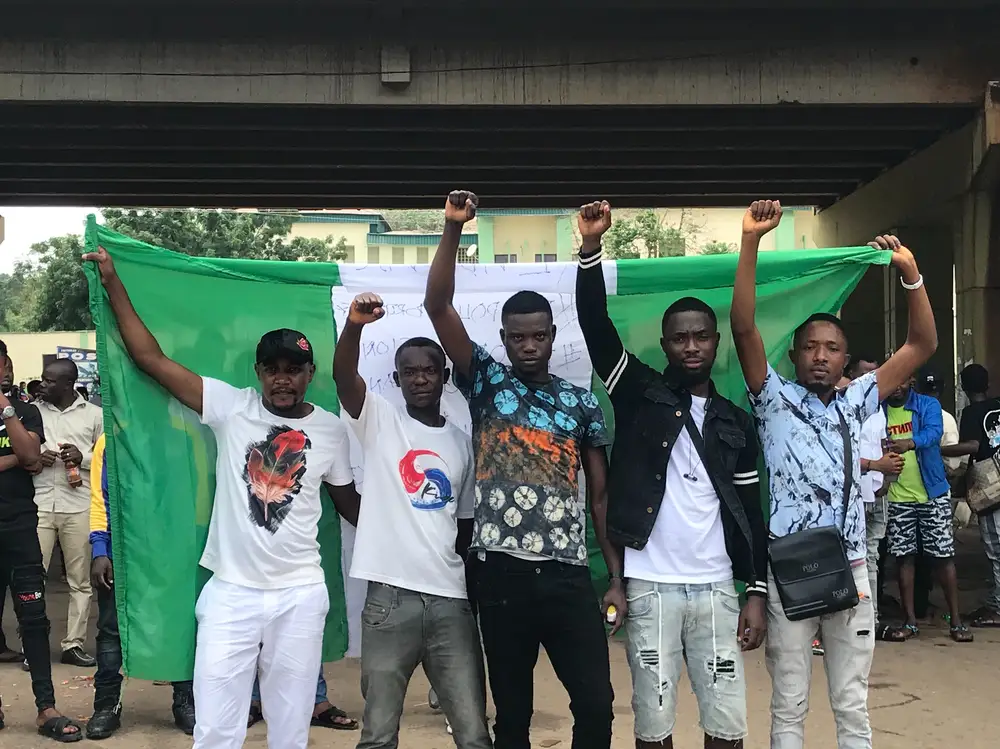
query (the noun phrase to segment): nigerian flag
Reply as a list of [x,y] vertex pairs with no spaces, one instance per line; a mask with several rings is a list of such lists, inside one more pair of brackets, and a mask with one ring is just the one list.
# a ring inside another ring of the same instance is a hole
[[[309,400],[329,410],[339,410],[330,366],[337,330],[355,293],[377,291],[386,303],[386,317],[365,329],[359,369],[373,392],[399,399],[389,377],[395,348],[410,336],[434,334],[421,306],[428,266],[365,266],[191,257],[150,246],[105,229],[89,218],[85,237],[88,252],[102,245],[111,256],[138,312],[167,355],[201,375],[222,379],[238,387],[255,386],[254,353],[258,338],[268,330],[287,326],[305,333],[317,353],[317,373],[308,393]],[[128,358],[95,270],[88,266],[91,310],[96,327],[104,412],[119,621],[126,672],[134,678],[180,680],[191,678],[195,641],[195,600],[208,575],[198,565],[212,509],[216,449],[211,432],[189,411],[138,370]],[[628,349],[653,366],[664,366],[659,344],[661,315],[680,296],[697,295],[718,311],[722,339],[713,379],[721,393],[745,405],[744,387],[727,326],[736,255],[604,262],[611,314]],[[575,383],[589,387],[593,375],[575,313],[575,264],[458,265],[455,305],[474,339],[501,357],[499,310],[506,298],[520,289],[537,290],[552,302],[557,331],[552,370]],[[865,248],[762,253],[759,261],[757,319],[772,363],[783,368],[793,328],[814,311],[837,312],[870,264],[887,264],[889,254]],[[324,660],[333,660],[359,648],[358,630],[364,586],[347,577],[353,533],[342,525],[328,501],[318,530],[331,605],[325,636]],[[450,386],[444,396],[444,413],[468,430],[469,413],[461,396]],[[360,487],[363,481],[363,460],[355,443],[351,460]],[[591,559],[596,579],[604,574],[603,563],[591,537]],[[614,420],[604,399],[609,425]]]

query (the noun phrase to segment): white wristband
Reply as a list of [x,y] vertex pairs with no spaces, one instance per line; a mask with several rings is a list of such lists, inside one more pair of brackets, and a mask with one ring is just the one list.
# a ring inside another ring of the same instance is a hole
[[909,290],[916,290],[923,286],[924,282],[924,278],[921,274],[916,282],[912,284],[907,284],[900,276],[900,282],[903,288]]

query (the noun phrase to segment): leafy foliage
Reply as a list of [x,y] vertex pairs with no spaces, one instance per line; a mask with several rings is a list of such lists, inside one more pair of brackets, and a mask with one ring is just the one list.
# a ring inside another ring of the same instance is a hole
[[703,255],[710,255],[731,254],[736,252],[737,248],[735,243],[729,242],[712,241],[703,245],[700,252]]
[[422,231],[430,233],[438,233],[443,231],[444,225],[444,218],[443,211],[437,210],[382,210],[381,212],[394,231]]
[[[102,213],[107,227],[147,243],[195,256],[317,262],[330,262],[346,257],[346,237],[339,240],[289,237],[295,217],[287,214],[184,209],[170,210],[148,209],[104,209]],[[82,239],[76,235],[68,235],[32,245],[28,260],[20,262],[11,274],[0,274],[0,329],[28,331],[91,329],[87,286],[80,259],[83,250]]]
[[643,257],[657,258],[681,256],[685,255],[688,247],[694,240],[699,228],[686,221],[683,212],[679,226],[668,225],[663,217],[652,210],[647,209],[636,212],[632,215],[616,213],[611,227],[604,236],[602,244],[606,255],[613,259],[631,259]]

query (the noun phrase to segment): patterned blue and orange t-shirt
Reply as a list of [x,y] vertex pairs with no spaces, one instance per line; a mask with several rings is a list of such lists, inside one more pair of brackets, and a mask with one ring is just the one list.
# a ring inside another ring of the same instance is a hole
[[611,444],[598,401],[592,393],[554,375],[544,387],[527,386],[510,369],[494,359],[483,347],[475,344],[470,377],[456,376],[456,383],[470,403],[476,474],[474,533],[471,548],[535,555],[582,566],[587,563],[585,502],[579,497],[579,473],[584,446],[602,447]]

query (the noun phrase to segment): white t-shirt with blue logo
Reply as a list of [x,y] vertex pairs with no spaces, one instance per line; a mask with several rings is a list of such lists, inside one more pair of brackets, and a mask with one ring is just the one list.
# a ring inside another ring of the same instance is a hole
[[446,420],[444,427],[430,427],[410,417],[404,407],[396,406],[369,391],[357,421],[344,412],[343,417],[355,432],[362,447],[365,477],[350,576],[418,592],[450,598],[467,598],[464,564],[456,551],[457,519],[473,519],[475,478],[471,439],[459,428]]

